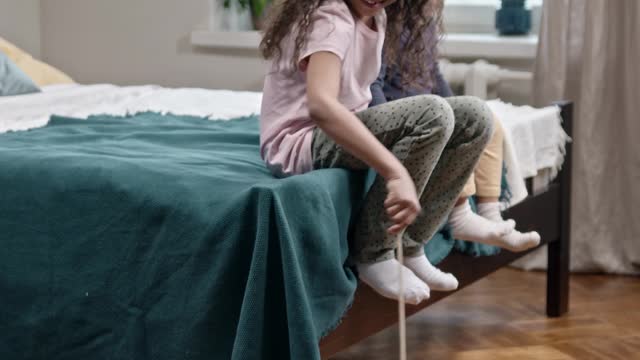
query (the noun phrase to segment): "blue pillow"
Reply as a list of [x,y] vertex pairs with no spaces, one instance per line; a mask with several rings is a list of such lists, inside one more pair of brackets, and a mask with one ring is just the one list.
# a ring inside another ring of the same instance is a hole
[[12,61],[7,57],[4,53],[0,52],[0,96],[9,96],[27,94],[40,92],[40,90],[36,84]]

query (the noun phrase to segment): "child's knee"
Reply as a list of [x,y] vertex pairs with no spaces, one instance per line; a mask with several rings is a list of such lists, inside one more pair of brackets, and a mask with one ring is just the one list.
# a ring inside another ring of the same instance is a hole
[[497,117],[493,113],[492,115],[494,120],[493,123],[493,133],[492,138],[496,140],[493,141],[499,141],[501,144],[504,138],[504,130],[500,122]]
[[453,109],[445,99],[441,97],[433,95],[422,95],[414,97],[419,109],[424,111],[420,111],[421,116],[418,122],[432,128],[441,128],[445,139],[449,139],[454,131],[455,125],[455,118]]
[[488,142],[493,134],[495,121],[493,113],[484,100],[476,97],[469,96],[461,97],[461,103],[464,104],[461,110],[468,115],[468,122],[467,127],[476,129],[475,133],[481,138]]

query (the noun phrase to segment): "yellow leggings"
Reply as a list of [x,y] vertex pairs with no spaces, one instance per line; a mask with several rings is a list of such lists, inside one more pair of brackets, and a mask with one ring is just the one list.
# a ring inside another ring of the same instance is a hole
[[474,195],[481,197],[499,198],[501,192],[501,187],[503,160],[503,144],[504,134],[503,129],[499,121],[494,118],[494,132],[489,143],[483,152],[473,172],[462,191],[461,197],[468,197]]

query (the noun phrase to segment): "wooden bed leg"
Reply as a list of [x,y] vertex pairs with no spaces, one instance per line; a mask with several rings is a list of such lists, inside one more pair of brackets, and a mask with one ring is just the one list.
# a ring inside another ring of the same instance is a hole
[[[566,154],[563,169],[559,175],[561,203],[560,218],[560,236],[558,241],[550,242],[548,246],[547,298],[547,307],[546,312],[549,317],[560,317],[568,311],[569,301],[570,254],[571,200],[572,160],[572,144],[568,143],[566,147]],[[568,102],[558,103],[562,110],[561,115],[563,119],[563,126],[568,135],[572,137],[573,104]]]
[[547,285],[547,316],[552,317],[557,317],[561,316],[568,311],[569,295],[569,240],[561,238],[560,241],[549,243],[548,248],[548,262]]

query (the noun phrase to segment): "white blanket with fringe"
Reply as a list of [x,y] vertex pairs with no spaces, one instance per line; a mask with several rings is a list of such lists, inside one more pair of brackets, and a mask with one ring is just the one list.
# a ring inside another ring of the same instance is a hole
[[122,87],[108,84],[86,85],[71,84],[44,87],[41,93],[7,97],[0,97],[0,132],[24,130],[45,126],[52,115],[81,118],[85,118],[91,115],[110,115],[119,116],[149,111],[167,114],[186,115],[225,120],[259,113],[262,96],[260,92],[246,92],[223,90],[211,90],[191,88],[170,89],[157,86],[132,86]]
[[552,178],[556,176],[564,161],[565,145],[569,138],[562,127],[562,120],[559,107],[551,106],[543,108],[533,108],[529,106],[516,106],[497,100],[487,101],[488,105],[502,121],[511,138],[523,177],[533,177],[542,169],[552,169]]
[[515,106],[496,99],[486,102],[501,122],[505,130],[505,139],[504,160],[507,171],[507,181],[512,193],[512,199],[508,206],[513,206],[524,199],[528,195],[522,179],[536,176],[541,170],[548,170],[552,180],[556,177],[564,162],[565,146],[570,139],[562,127],[562,120],[559,107],[551,106],[543,108],[533,108],[529,106]]

